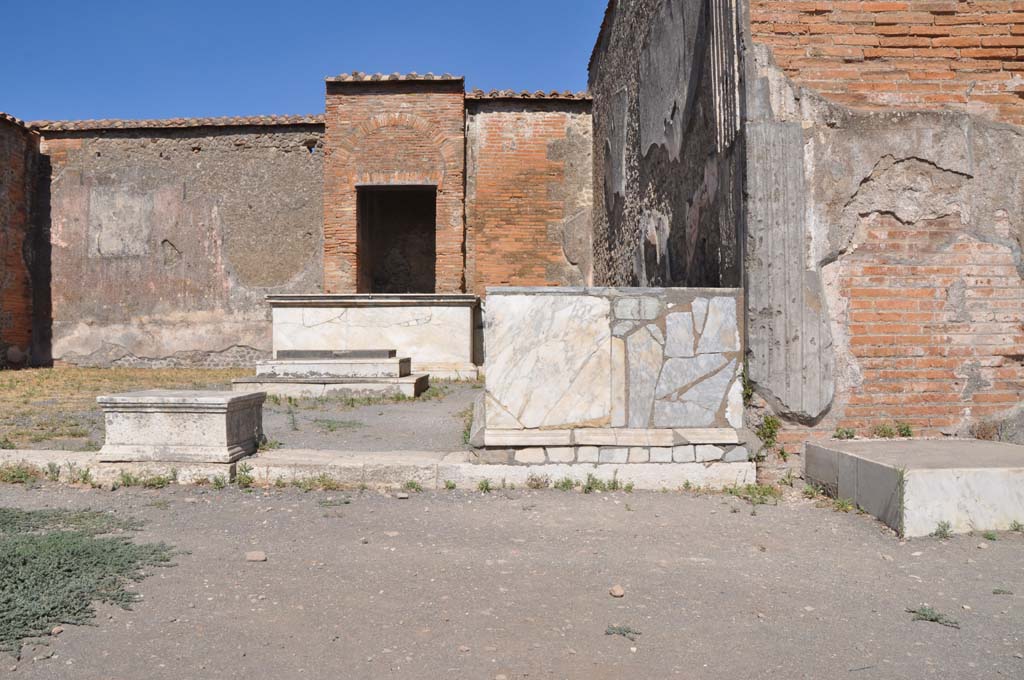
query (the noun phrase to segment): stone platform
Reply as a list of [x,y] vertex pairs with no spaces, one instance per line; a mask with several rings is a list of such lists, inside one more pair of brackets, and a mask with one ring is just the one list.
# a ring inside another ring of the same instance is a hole
[[231,463],[256,451],[262,436],[262,407],[266,394],[260,391],[235,392],[184,390],[149,390],[96,397],[105,418],[105,443],[99,453],[99,460],[105,462],[134,462],[145,461],[207,463]]
[[374,349],[370,350],[296,350],[279,352],[276,359],[258,363],[255,377],[233,380],[233,391],[261,390],[273,395],[315,398],[330,395],[355,397],[394,396],[416,397],[429,387],[429,375],[424,373],[413,374],[409,357],[398,357],[395,349]]
[[1008,530],[1013,522],[1024,522],[1024,447],[1009,444],[971,440],[918,440],[902,441],[879,440],[875,441],[832,441],[807,444],[805,462],[807,480],[822,486],[832,496],[848,499],[904,536],[924,536],[932,533],[940,522],[949,522],[953,532]]
[[400,395],[411,398],[417,397],[429,388],[429,374],[411,374],[399,377],[341,377],[319,376],[284,376],[264,375],[233,380],[232,389],[239,392],[259,390],[271,395],[315,398],[327,396],[348,396],[353,398],[383,396],[396,396]]

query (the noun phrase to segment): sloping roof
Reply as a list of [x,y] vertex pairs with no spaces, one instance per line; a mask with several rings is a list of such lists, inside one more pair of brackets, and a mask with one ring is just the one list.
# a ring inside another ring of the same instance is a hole
[[588,92],[556,91],[545,92],[540,90],[533,92],[528,91],[498,90],[483,91],[478,88],[466,94],[467,99],[477,99],[481,100],[492,99],[529,99],[552,100],[569,100],[588,101],[592,98]]
[[108,119],[72,121],[33,121],[28,125],[43,132],[52,131],[75,131],[117,129],[174,128],[248,126],[313,125],[325,123],[322,113],[309,115],[277,115],[230,117],[185,118],[139,120]]
[[376,73],[372,74],[356,71],[335,76],[326,77],[326,82],[339,83],[352,83],[386,81],[463,81],[465,77],[445,73],[440,75],[436,75],[432,73],[420,74],[414,72],[406,74],[393,73],[389,74]]
[[9,114],[0,111],[0,119],[16,126],[27,130],[30,126],[23,121]]

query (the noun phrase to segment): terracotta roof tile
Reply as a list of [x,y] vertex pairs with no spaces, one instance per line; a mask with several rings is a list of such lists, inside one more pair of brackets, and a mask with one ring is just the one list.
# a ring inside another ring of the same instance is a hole
[[0,111],[0,119],[21,128],[29,129],[30,125],[19,119],[9,114]]
[[485,91],[476,89],[466,94],[468,99],[477,99],[481,100],[492,99],[530,99],[553,100],[573,100],[588,101],[592,98],[588,92],[556,91],[545,92],[540,90],[533,92],[528,91],[498,90]]
[[309,115],[277,115],[230,117],[184,118],[145,120],[127,120],[115,119],[68,121],[33,121],[27,125],[32,128],[45,132],[50,131],[75,131],[117,129],[174,128],[249,126],[310,125],[319,125],[324,123],[324,117],[321,113]]
[[420,74],[414,72],[406,74],[393,73],[389,74],[376,73],[372,74],[356,71],[335,76],[327,77],[325,81],[336,83],[353,83],[387,81],[463,81],[463,76],[447,74],[436,75],[432,73]]

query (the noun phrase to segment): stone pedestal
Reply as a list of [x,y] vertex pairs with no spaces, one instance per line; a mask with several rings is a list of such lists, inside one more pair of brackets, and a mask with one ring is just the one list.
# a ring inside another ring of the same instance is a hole
[[266,394],[262,392],[231,392],[176,390],[152,390],[97,397],[97,401],[104,412],[106,431],[106,442],[98,454],[101,462],[130,462],[147,461],[205,463],[231,463],[257,450],[262,433],[262,407]]

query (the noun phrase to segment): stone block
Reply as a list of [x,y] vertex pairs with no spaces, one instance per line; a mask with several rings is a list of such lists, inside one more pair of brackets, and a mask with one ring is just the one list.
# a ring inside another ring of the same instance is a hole
[[678,463],[693,462],[696,460],[695,453],[695,447],[692,445],[681,445],[672,447],[672,461]]
[[721,461],[728,463],[735,462],[745,462],[749,460],[750,456],[746,447],[742,446],[736,446],[724,454]]
[[673,462],[673,447],[650,447],[650,463],[668,463]]
[[599,463],[628,463],[629,449],[624,447],[601,447],[599,454]]
[[[487,446],[503,446],[518,447],[541,446],[568,446],[572,444],[572,432],[568,430],[499,430],[487,429],[484,434],[484,440]],[[491,418],[488,413],[487,418]]]
[[577,449],[577,454],[576,461],[579,463],[599,463],[599,448],[596,446],[579,446]]
[[630,447],[628,455],[628,463],[647,463],[650,459],[650,450],[645,447]]
[[548,447],[546,450],[549,462],[554,463],[570,463],[574,462],[576,453],[575,448],[570,446],[571,447]]
[[262,437],[262,408],[266,394],[262,392],[243,393],[181,390],[153,390],[97,397],[97,401],[104,414],[106,439],[98,458],[105,462],[158,461],[163,462],[230,463],[255,452]]
[[546,462],[545,449],[540,447],[533,447],[516,450],[514,456],[515,462],[523,464],[542,464]]
[[724,454],[723,448],[711,445],[695,445],[695,457],[697,462],[705,462],[721,460]]

